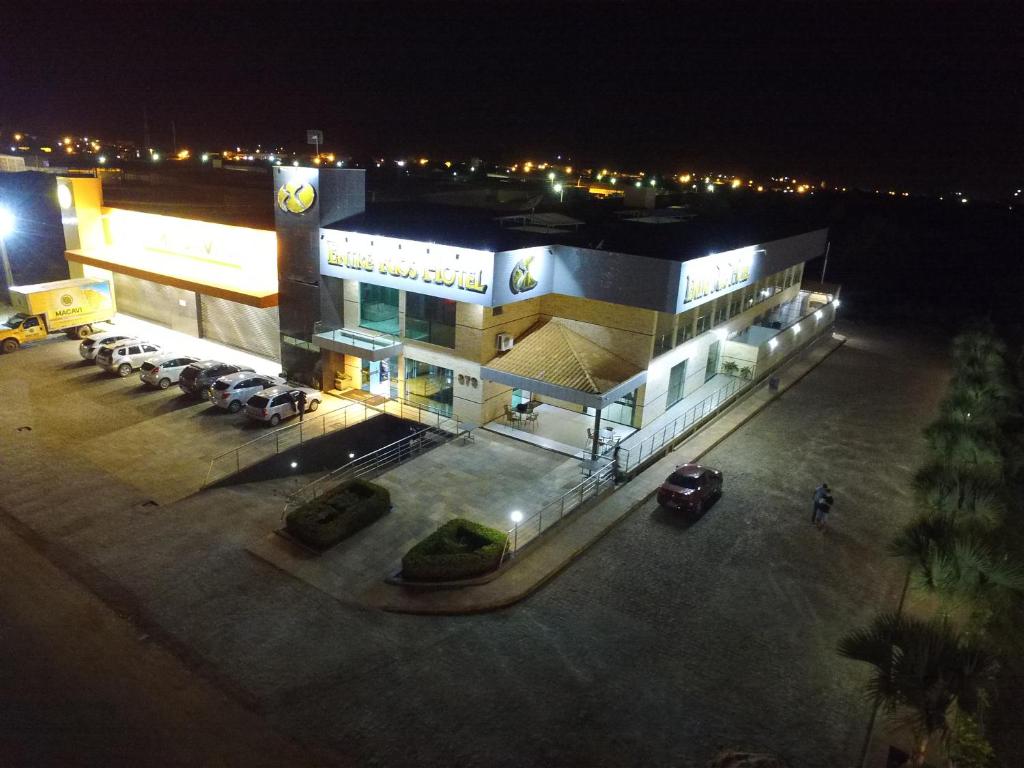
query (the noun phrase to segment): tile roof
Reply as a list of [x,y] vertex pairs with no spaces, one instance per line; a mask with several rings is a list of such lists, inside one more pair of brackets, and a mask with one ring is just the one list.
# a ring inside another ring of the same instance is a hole
[[639,368],[571,329],[556,317],[546,323],[533,326],[531,330],[517,340],[512,350],[490,361],[487,367],[507,373],[593,394],[602,394],[641,372]]

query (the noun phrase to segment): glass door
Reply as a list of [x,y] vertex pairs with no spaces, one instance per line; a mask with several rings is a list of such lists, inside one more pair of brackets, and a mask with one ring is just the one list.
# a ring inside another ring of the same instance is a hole
[[719,340],[711,344],[708,351],[707,365],[705,375],[705,383],[717,374],[721,348],[721,341]]

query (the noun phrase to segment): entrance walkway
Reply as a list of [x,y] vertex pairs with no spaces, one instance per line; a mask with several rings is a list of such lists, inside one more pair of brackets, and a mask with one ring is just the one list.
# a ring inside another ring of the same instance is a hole
[[505,531],[511,524],[510,514],[518,509],[527,518],[541,505],[581,482],[579,461],[480,430],[471,442],[459,437],[371,480],[389,489],[393,508],[388,515],[319,556],[308,555],[276,534],[265,535],[247,545],[248,551],[344,602],[358,602],[364,592],[401,568],[401,559],[407,550],[453,517],[464,517]]

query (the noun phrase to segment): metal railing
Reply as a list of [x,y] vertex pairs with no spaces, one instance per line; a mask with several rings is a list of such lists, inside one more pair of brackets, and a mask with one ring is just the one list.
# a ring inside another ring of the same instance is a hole
[[319,438],[362,422],[376,415],[384,413],[458,436],[462,430],[459,419],[441,414],[404,401],[395,399],[378,404],[370,404],[353,400],[334,410],[314,417],[306,416],[303,420],[275,430],[212,458],[203,487],[222,480],[252,465],[313,439]]
[[[732,378],[729,382],[691,407],[665,426],[633,445],[622,444],[620,448],[620,471],[629,473],[638,468],[643,462],[666,446],[695,430],[700,424],[733,398],[752,384],[751,380]],[[628,437],[624,443],[630,442]]]
[[596,497],[615,486],[615,468],[610,462],[592,474],[582,482],[522,521],[517,523],[507,531],[510,543],[509,548],[510,553],[514,554],[527,544],[558,523],[588,500]]
[[453,434],[446,431],[428,427],[417,431],[394,442],[354,459],[332,471],[312,481],[288,496],[282,515],[282,520],[289,511],[297,506],[313,501],[341,483],[370,474],[378,474],[413,458],[456,437],[458,433]]
[[[645,463],[697,430],[717,411],[726,406],[741,394],[767,379],[772,373],[827,332],[833,324],[829,323],[807,336],[806,341],[796,345],[781,358],[760,371],[751,379],[733,378],[730,382],[703,399],[668,424],[645,437],[637,438],[643,430],[627,438],[619,448],[620,473],[633,473]],[[799,317],[789,327],[815,315],[816,310]]]
[[202,487],[206,487],[285,450],[303,445],[307,441],[318,438],[361,422],[378,414],[377,410],[362,403],[351,401],[337,409],[314,416],[306,415],[302,420],[274,430],[212,458]]
[[322,336],[338,342],[364,348],[370,351],[401,345],[401,340],[398,336],[384,332],[375,331],[368,328],[349,328],[339,327],[320,321],[314,321],[313,336]]

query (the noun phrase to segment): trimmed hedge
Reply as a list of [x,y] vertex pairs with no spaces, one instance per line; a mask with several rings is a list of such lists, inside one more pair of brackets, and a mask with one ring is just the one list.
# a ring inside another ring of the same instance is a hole
[[327,494],[290,512],[286,518],[286,531],[297,539],[308,546],[318,549],[326,549],[348,537],[380,518],[391,508],[390,495],[387,489],[375,484],[356,479],[342,484]]
[[420,581],[453,581],[472,578],[495,570],[500,564],[507,542],[507,533],[461,518],[457,518],[446,523],[425,539],[417,544],[402,558],[402,579]]

